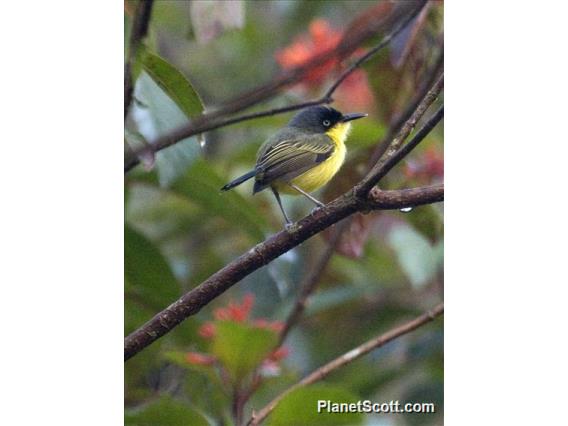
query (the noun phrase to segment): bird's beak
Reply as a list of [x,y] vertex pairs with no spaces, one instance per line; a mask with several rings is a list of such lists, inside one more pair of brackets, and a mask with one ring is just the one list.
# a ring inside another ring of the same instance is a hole
[[346,122],[362,118],[369,116],[365,113],[348,113],[350,114],[345,114],[343,115],[341,120],[342,122]]

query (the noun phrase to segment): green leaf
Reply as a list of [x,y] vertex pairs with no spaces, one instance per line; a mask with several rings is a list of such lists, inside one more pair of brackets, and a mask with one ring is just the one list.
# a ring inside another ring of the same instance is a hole
[[283,399],[276,407],[268,419],[268,426],[299,426],[303,425],[318,426],[348,425],[352,426],[362,424],[364,419],[364,414],[354,412],[350,413],[328,412],[323,406],[318,414],[318,401],[330,401],[330,411],[335,403],[355,403],[360,399],[348,391],[342,388],[323,385],[313,385],[306,388],[301,388],[292,392]]
[[[135,98],[140,102],[134,102],[131,115],[139,133],[148,141],[152,141],[171,130],[187,123],[187,116],[174,101],[146,72],[142,72],[136,82],[135,91]],[[164,150],[159,151],[156,155],[156,167],[160,186],[168,186],[186,172],[187,168],[201,155],[200,141],[194,136],[182,140]]]
[[252,371],[256,367],[261,363],[275,346],[277,342],[277,334],[273,331],[261,328],[253,327],[247,324],[227,321],[221,321],[216,323],[216,335],[212,347],[212,352],[228,370],[231,374],[233,378],[239,381]]
[[180,288],[168,264],[156,246],[144,236],[125,224],[124,245],[125,243],[124,265],[127,297],[131,296],[144,305],[163,307],[175,300],[180,295]]
[[173,184],[172,189],[181,195],[186,196],[194,202],[200,205],[208,214],[221,216],[238,229],[245,229],[255,240],[264,239],[264,231],[267,227],[266,221],[262,214],[236,191],[221,192],[220,188],[226,183],[211,167],[206,161],[196,161],[184,177]]
[[189,118],[202,114],[204,109],[202,100],[189,81],[179,70],[162,58],[150,52],[142,45],[138,52],[138,59],[143,69],[152,79],[176,104],[185,115]]
[[391,246],[395,251],[400,265],[413,286],[420,287],[428,283],[433,277],[436,272],[440,262],[439,257],[442,250],[435,251],[427,239],[413,228],[406,226],[398,226],[393,229],[390,234],[388,239]]
[[157,401],[136,409],[125,411],[125,425],[134,426],[178,426],[182,425],[203,426],[209,426],[209,423],[204,416],[184,403],[175,400],[167,396],[163,396]]

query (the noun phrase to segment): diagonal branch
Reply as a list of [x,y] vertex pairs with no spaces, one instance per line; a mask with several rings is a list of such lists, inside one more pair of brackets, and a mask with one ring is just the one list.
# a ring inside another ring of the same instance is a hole
[[129,43],[128,56],[125,64],[124,79],[124,117],[126,118],[132,98],[133,91],[132,68],[132,64],[137,50],[140,43],[147,35],[153,4],[153,0],[145,0],[138,3],[132,25]]
[[[404,124],[399,132],[389,145],[385,153],[372,168],[355,190],[356,194],[361,195],[367,194],[392,167],[413,149],[413,147],[406,153],[398,156],[396,161],[392,159],[399,149],[429,107],[436,99],[443,88],[443,74],[442,74],[420,103],[414,112]],[[429,124],[429,127],[418,141],[418,143],[422,140],[443,116],[443,110],[441,116],[434,122]]]
[[[174,303],[155,316],[125,339],[125,361],[159,338],[169,332],[186,318],[197,313],[204,306],[231,287],[243,278],[321,231],[356,212],[366,212],[379,209],[396,209],[443,201],[443,186],[437,186],[407,190],[389,191],[374,190],[363,194],[360,189],[370,174],[364,180],[349,191],[295,224],[293,228],[281,231],[257,245],[215,273],[197,287],[184,295]],[[442,107],[416,134],[410,143],[397,151],[382,164],[374,168],[373,185],[417,146],[441,119],[443,115]],[[430,92],[417,109],[421,109],[430,98]],[[416,119],[414,113],[410,120]]]
[[[413,0],[409,1],[394,3],[392,12],[385,20],[374,23],[365,31],[359,31],[353,36],[347,37],[334,49],[317,56],[306,64],[295,68],[289,71],[265,85],[257,88],[226,103],[222,108],[196,117],[193,121],[170,132],[158,138],[151,144],[156,152],[166,148],[186,138],[201,133],[248,120],[269,116],[292,111],[315,105],[333,102],[332,95],[339,86],[350,74],[382,49],[398,34],[405,28],[426,4],[426,0]],[[373,48],[347,68],[334,82],[321,98],[278,108],[227,118],[230,115],[257,104],[278,94],[284,88],[303,79],[308,72],[333,58],[343,58],[347,56],[377,33],[391,29],[378,45]],[[129,171],[139,163],[139,152],[131,152],[125,158],[125,172]]]
[[443,314],[444,308],[443,302],[431,310],[423,314],[411,321],[395,328],[364,343],[317,369],[300,381],[283,392],[275,398],[257,413],[253,413],[252,418],[248,421],[248,426],[257,426],[269,415],[282,399],[294,391],[302,387],[307,386],[320,381],[336,370],[360,358],[373,350],[378,348],[432,321],[437,317]]
[[299,320],[305,310],[309,298],[314,291],[320,280],[327,265],[331,259],[344,231],[346,230],[350,223],[347,219],[338,226],[324,250],[308,273],[304,277],[300,285],[300,293],[284,324],[284,327],[279,335],[279,340],[277,347],[281,346],[291,329]]
[[364,211],[382,209],[398,209],[409,206],[416,206],[443,201],[443,185],[437,186],[403,190],[381,191],[374,191],[368,200],[361,200],[354,197],[352,192],[345,194],[296,223],[293,229],[281,231],[260,243],[215,273],[197,287],[184,295],[174,303],[159,313],[125,339],[125,361],[130,358],[162,336],[166,334],[188,317],[194,315],[206,305],[246,276],[333,224],[357,211]]
[[[300,286],[300,293],[292,309],[285,320],[284,327],[279,336],[278,348],[283,343],[292,328],[299,320],[305,310],[310,296],[314,292],[327,265],[331,259],[342,234],[349,226],[351,218],[338,226],[331,239],[328,244],[311,269],[309,273],[305,275]],[[440,73],[440,70],[443,65],[443,55],[440,55],[431,71],[427,73],[427,80],[423,83],[419,89],[418,94],[411,102],[407,108],[393,123],[390,127],[388,133],[385,137],[377,146],[371,157],[368,173],[378,161],[384,155],[395,135],[401,131],[406,121],[410,119],[413,113],[418,107],[420,103],[427,95],[429,90],[436,80]],[[394,155],[394,151],[390,151],[390,156]],[[384,160],[388,159],[387,155]]]

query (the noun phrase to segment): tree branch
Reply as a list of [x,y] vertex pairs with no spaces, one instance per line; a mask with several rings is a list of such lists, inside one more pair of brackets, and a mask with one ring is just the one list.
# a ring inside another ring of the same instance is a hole
[[412,115],[433,85],[438,77],[442,74],[444,57],[442,52],[435,62],[431,70],[427,72],[424,80],[416,90],[416,94],[404,111],[398,114],[391,119],[391,124],[387,133],[376,145],[375,149],[370,156],[369,166],[369,170],[381,159],[389,147],[391,142],[397,133],[401,131],[403,125]]
[[[156,152],[166,148],[186,138],[201,133],[248,120],[269,116],[301,109],[310,106],[333,102],[332,96],[336,89],[351,73],[388,44],[424,7],[426,0],[414,0],[395,3],[391,14],[383,21],[375,22],[364,31],[357,31],[354,36],[349,34],[338,44],[337,48],[316,57],[304,65],[295,68],[266,84],[240,96],[228,102],[220,109],[195,117],[193,121],[170,132],[156,139],[151,145]],[[347,56],[375,34],[389,28],[393,28],[378,45],[374,47],[350,66],[339,76],[321,98],[278,108],[227,118],[226,116],[245,109],[276,95],[285,87],[302,80],[309,71],[334,57],[343,58]],[[139,152],[131,152],[125,159],[125,172],[129,171],[139,163]]]
[[[371,173],[351,190],[294,224],[292,228],[281,231],[256,246],[215,273],[197,287],[190,291],[125,338],[125,361],[168,332],[188,317],[197,313],[200,309],[246,276],[319,232],[356,212],[365,212],[378,209],[397,209],[441,201],[443,197],[443,186],[422,188],[412,190],[382,191],[377,189],[366,193],[361,192],[362,185],[369,182],[375,184],[416,146],[421,142],[424,138],[441,119],[443,115],[443,107],[427,122],[422,127],[408,144],[397,151],[384,162],[374,167]],[[417,109],[425,112],[424,104],[433,102],[430,91]],[[407,122],[398,137],[409,127]],[[417,114],[413,114],[409,121],[416,120]],[[441,88],[439,79],[435,86]]]
[[374,338],[355,348],[319,368],[291,387],[276,397],[262,409],[257,413],[253,413],[252,418],[248,421],[248,426],[257,426],[269,415],[282,399],[292,392],[302,387],[310,385],[323,379],[336,370],[356,360],[370,352],[432,321],[437,317],[443,314],[444,309],[443,302],[431,310],[423,314],[411,321]]
[[[285,321],[283,329],[279,336],[278,348],[283,343],[291,329],[299,320],[306,308],[308,299],[315,290],[322,275],[334,252],[341,235],[348,228],[351,218],[340,224],[324,251],[315,263],[303,280],[300,286],[300,293],[293,307]],[[370,173],[373,167],[384,154],[391,145],[390,144],[395,134],[400,133],[406,121],[409,120],[423,99],[428,99],[428,93],[435,82],[440,70],[443,65],[443,53],[437,60],[425,83],[421,85],[418,95],[414,98],[406,109],[393,123],[390,127],[387,136],[377,146],[371,157],[367,173]],[[394,155],[394,151],[390,151],[390,156]],[[385,161],[389,158],[387,154]],[[416,140],[412,144],[416,144]]]
[[132,64],[140,43],[147,35],[153,4],[153,0],[144,0],[139,2],[136,8],[131,30],[127,60],[125,64],[124,79],[124,116],[126,120],[133,93]]
[[443,185],[436,186],[404,190],[374,191],[369,199],[362,200],[354,196],[352,191],[340,197],[301,220],[291,230],[283,230],[263,241],[215,273],[198,286],[184,295],[174,303],[155,316],[125,339],[125,361],[162,336],[166,334],[188,317],[196,314],[202,308],[243,278],[321,231],[355,212],[379,209],[397,209],[443,201]]
[[403,143],[429,107],[437,98],[443,87],[443,74],[442,74],[420,103],[414,112],[402,127],[397,136],[393,139],[385,153],[355,189],[356,195],[362,195],[367,194],[390,169],[413,149],[431,129],[443,116],[443,109],[441,115],[423,135],[409,151],[398,156],[398,160],[391,161]]
[[300,285],[300,293],[292,309],[288,315],[284,323],[284,327],[279,335],[279,340],[277,347],[281,346],[293,326],[298,322],[306,307],[308,299],[316,288],[327,265],[331,259],[343,233],[351,223],[347,219],[338,226],[323,252],[305,276]]

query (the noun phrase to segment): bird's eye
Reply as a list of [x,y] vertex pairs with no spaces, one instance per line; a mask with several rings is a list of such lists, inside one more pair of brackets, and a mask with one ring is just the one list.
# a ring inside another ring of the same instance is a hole
[[331,124],[329,120],[324,120],[323,123],[323,125],[327,127],[328,126]]

